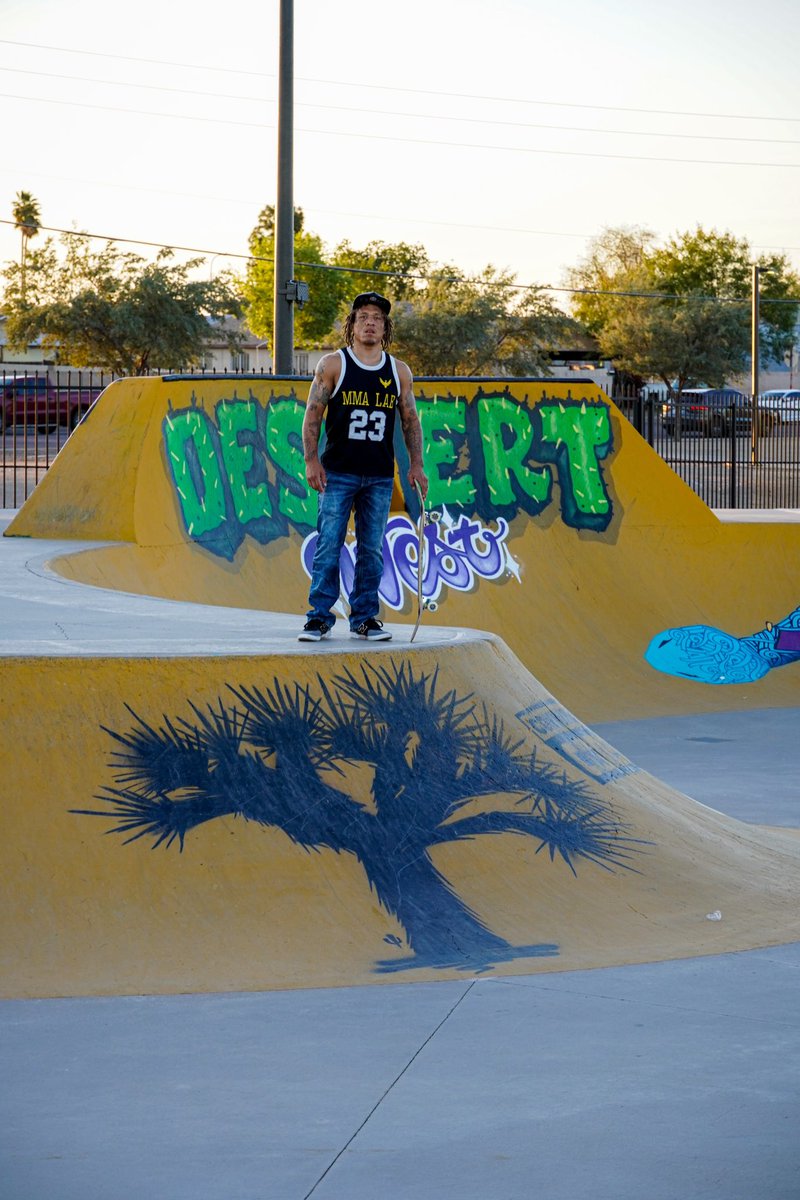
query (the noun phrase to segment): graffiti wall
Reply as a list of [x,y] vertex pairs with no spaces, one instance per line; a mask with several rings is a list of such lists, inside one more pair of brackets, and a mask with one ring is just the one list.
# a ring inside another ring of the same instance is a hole
[[[434,520],[425,528],[422,592],[439,607],[423,624],[486,629],[499,635],[538,678],[583,720],[606,720],[751,704],[746,690],[757,678],[760,704],[796,703],[792,672],[771,669],[796,659],[799,526],[723,524],[643,441],[605,395],[590,382],[422,380],[416,386]],[[54,568],[69,579],[132,592],[303,616],[308,607],[309,573],[316,535],[317,495],[305,485],[300,433],[308,382],[298,380],[168,377],[120,381],[108,389],[13,523],[10,533],[33,537],[97,538],[115,544],[58,557]],[[406,486],[404,445],[399,437],[394,498],[384,544],[383,619],[398,625],[413,622],[419,572],[415,499]],[[342,598],[346,597],[354,572],[353,537],[343,549],[340,565]]]
[[[613,503],[603,467],[614,446],[608,403],[575,397],[565,385],[536,385],[534,392],[476,385],[431,392],[423,382],[417,390],[430,486],[428,504],[441,518],[427,526],[423,592],[438,601],[446,590],[473,591],[480,583],[520,573],[510,540],[511,523],[521,514],[535,517],[554,508],[563,524],[578,531],[605,531],[613,516]],[[187,406],[171,407],[163,420],[163,451],[186,539],[217,557],[232,561],[247,540],[267,546],[296,532],[303,537],[298,563],[309,577],[315,545],[318,495],[306,484],[301,439],[304,405],[297,396],[239,396],[234,386],[229,395],[203,407],[194,395]],[[384,541],[384,574],[380,592],[385,606],[400,611],[417,589],[418,549],[415,522],[417,502],[406,481],[407,457],[400,434],[395,448],[398,464],[397,492],[406,511],[391,516]],[[341,566],[342,593],[347,596],[354,576],[355,546],[352,540],[343,550]]]

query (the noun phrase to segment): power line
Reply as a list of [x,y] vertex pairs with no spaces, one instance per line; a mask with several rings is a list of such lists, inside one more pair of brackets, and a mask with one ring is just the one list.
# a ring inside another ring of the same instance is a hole
[[[331,86],[387,91],[488,102],[571,108],[595,111],[623,112],[639,114],[707,119],[800,122],[800,116],[777,116],[750,114],[697,112],[684,110],[666,110],[627,106],[593,105],[549,99],[542,100],[519,97],[497,96],[400,87],[384,84],[368,84],[360,80],[357,85],[348,81],[296,76],[296,81]],[[274,73],[248,71],[238,68],[225,68],[218,65],[189,63],[155,59],[6,39],[0,39],[0,44],[146,64],[245,76],[266,79],[275,79]]]
[[[505,234],[519,234],[544,237],[554,237],[587,240],[595,235],[587,232],[545,230],[450,221],[439,221],[426,217],[417,217],[406,214],[402,216],[325,209],[304,205],[304,211],[308,213],[394,223],[406,226],[410,224],[448,228],[468,229]],[[107,178],[96,180],[90,178],[47,174],[35,169],[8,168],[0,166],[0,174],[11,175],[23,175],[63,182],[75,183],[92,188],[112,188],[125,191],[151,193],[157,195],[209,200],[217,204],[225,203],[263,206],[263,197],[258,199],[239,196],[225,197],[196,192],[182,192],[171,189],[147,187],[110,182]],[[781,252],[800,251],[800,245],[777,245],[752,242],[753,250],[773,250]]]
[[243,101],[250,103],[276,103],[275,99],[271,100],[264,96],[246,96],[239,94],[233,94],[210,92],[206,90],[179,88],[169,86],[126,81],[121,79],[98,79],[90,77],[70,75],[59,73],[29,70],[4,66],[0,66],[1,72],[35,76],[43,78],[80,83],[96,84],[104,86],[123,87],[141,90],[156,91],[174,94],[219,99]]
[[[328,210],[303,206],[304,212],[343,217],[352,217],[363,220],[375,220],[437,226],[448,228],[471,229],[492,232],[550,237],[563,237],[587,240],[595,236],[591,233],[563,231],[541,230],[518,227],[497,226],[450,221],[436,221],[429,218],[417,218],[409,216],[393,217],[382,214],[368,214]],[[782,245],[767,245],[760,243],[749,243],[755,250],[775,250],[783,252],[800,250],[800,246]]]
[[[680,133],[644,130],[609,129],[595,126],[589,127],[531,122],[512,121],[434,113],[371,109],[370,116],[385,116],[427,121],[444,121],[463,124],[616,136],[681,140],[717,141],[771,145],[800,145],[800,139],[749,137],[714,134]],[[0,71],[72,82],[114,87],[119,87],[220,100],[231,100],[259,104],[275,104],[276,100],[267,98],[172,87],[119,80],[102,79],[0,66]],[[362,107],[295,101],[295,108],[363,114]],[[63,103],[60,98],[27,97],[42,102]],[[87,105],[103,111],[110,111],[106,105]],[[114,109],[114,111],[139,113],[140,110]],[[192,115],[192,119],[212,120],[216,118],[197,118]],[[171,114],[181,119],[187,119],[178,114]],[[258,126],[264,128],[274,128],[274,126]],[[152,114],[161,116],[170,114]]]
[[[374,220],[396,222],[404,224],[420,224],[448,228],[469,229],[493,232],[550,237],[561,237],[581,239],[590,239],[593,235],[589,233],[530,229],[526,228],[498,226],[450,221],[438,221],[427,218],[416,218],[411,216],[393,217],[382,214],[371,214],[344,212],[303,206],[304,212],[343,217],[352,217],[362,220]],[[789,247],[785,249],[800,249],[800,247]]]
[[[682,110],[666,110],[629,106],[620,106],[589,104],[548,99],[544,100],[441,91],[429,89],[400,88],[389,85],[362,84],[359,80],[358,87],[373,90],[400,92],[418,95],[426,95],[444,98],[465,99],[474,101],[563,108],[660,116],[687,117],[700,119],[745,120],[800,123],[800,117],[786,117],[724,113],[697,112]],[[298,77],[299,82],[320,83],[331,86],[354,87],[352,83],[344,81]]]
[[[0,164],[0,175],[30,177],[60,182],[76,183],[86,188],[105,188],[198,200],[208,200],[216,204],[263,205],[263,197],[259,199],[240,196],[226,197],[193,191],[185,192],[169,189],[113,182],[106,179],[94,179],[84,176],[68,176],[45,173],[38,170],[16,166],[12,169]],[[557,237],[588,240],[594,234],[583,232],[545,230],[450,221],[437,221],[427,217],[416,217],[406,214],[399,216],[330,210],[304,205],[304,212],[330,216],[389,222],[406,226],[410,224],[546,237]],[[800,250],[800,246],[758,246],[763,249]]]
[[[409,138],[383,134],[372,134],[343,130],[327,130],[296,128],[294,132],[323,136],[385,141],[407,145],[418,145],[519,154],[657,163],[662,164],[699,165],[789,169],[800,169],[800,163],[759,162],[736,160],[718,160],[622,154],[609,152],[550,149],[477,143],[464,143],[435,139]],[[154,118],[217,124],[265,130],[275,130],[275,124],[237,121],[223,118],[136,110],[112,106],[100,108],[96,105],[83,102],[0,93],[0,98],[81,108],[105,113],[110,112]]]
[[0,38],[0,43],[13,46],[93,57],[106,58],[122,61],[135,62],[148,65],[176,67],[207,72],[242,75],[260,78],[275,78],[274,73],[269,73],[249,71],[238,68],[226,68],[210,64],[193,64],[106,52],[93,51],[81,48],[63,47],[17,40],[4,39]]
[[131,109],[117,106],[101,106],[89,103],[58,98],[37,97],[14,94],[0,93],[0,97],[9,99],[77,108],[88,109],[102,114],[115,113],[153,118],[219,124],[265,130],[273,130],[277,127],[272,124],[225,119],[220,117],[204,117],[191,114],[182,114]]
[[[350,274],[376,276],[419,282],[464,283],[479,286],[495,286],[518,291],[541,291],[574,295],[588,295],[623,298],[681,301],[699,301],[740,304],[749,304],[750,297],[723,297],[711,295],[683,294],[626,290],[611,290],[567,287],[542,284],[525,284],[448,275],[441,272],[419,273],[389,271],[378,268],[362,268],[332,264],[316,263],[295,260],[295,265],[307,269]],[[274,263],[274,257],[208,249],[86,232],[39,225],[38,230],[115,243],[131,244],[175,251],[261,262]],[[761,294],[762,304],[787,304],[800,305],[800,297],[772,299]],[[0,218],[0,224],[17,226],[14,220]]]
[[[139,245],[161,249],[176,250],[183,252],[248,260],[273,262],[273,258],[262,256],[216,250],[211,250],[207,248],[191,247],[170,243],[158,242],[141,239],[94,233],[81,230],[53,227],[40,224],[38,230],[46,232],[62,234],[109,242]],[[0,224],[17,226],[14,220],[0,218]]]
[[[800,139],[749,138],[736,136],[611,129],[540,123],[508,121],[435,114],[401,112],[371,109],[370,115],[391,116],[421,120],[437,120],[468,124],[497,126],[520,129],[526,129],[619,136],[689,140],[744,142],[761,144],[800,145]],[[336,105],[296,102],[295,108],[321,108],[326,111],[357,113],[363,112],[360,108]]]

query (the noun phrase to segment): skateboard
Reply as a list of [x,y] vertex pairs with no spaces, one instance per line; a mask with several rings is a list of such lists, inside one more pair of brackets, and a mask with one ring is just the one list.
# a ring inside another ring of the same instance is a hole
[[416,621],[409,641],[413,642],[420,626],[423,611],[436,612],[439,605],[433,600],[423,596],[424,563],[425,527],[430,522],[438,522],[441,516],[438,512],[426,510],[423,496],[419,484],[415,484],[419,505],[419,515],[417,524],[418,542],[417,577],[417,610]]

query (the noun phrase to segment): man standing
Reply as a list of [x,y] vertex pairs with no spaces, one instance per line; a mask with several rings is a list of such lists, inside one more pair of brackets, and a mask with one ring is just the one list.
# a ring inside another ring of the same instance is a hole
[[[383,570],[383,537],[390,510],[394,475],[393,438],[396,412],[400,414],[402,432],[411,462],[407,480],[427,494],[428,482],[423,467],[421,429],[414,398],[412,374],[407,365],[386,353],[393,334],[389,300],[373,291],[356,296],[344,327],[346,348],[324,356],[317,367],[309,393],[303,425],[303,444],[308,484],[320,493],[317,546],[314,554],[307,620],[298,640],[317,641],[328,636],[336,620],[332,610],[339,596],[339,561],[351,512],[355,509],[356,559],[353,587],[349,597],[351,635],[366,640],[390,640],[391,635],[377,618],[379,607],[378,590]],[[324,416],[327,441],[321,460],[317,449]]]

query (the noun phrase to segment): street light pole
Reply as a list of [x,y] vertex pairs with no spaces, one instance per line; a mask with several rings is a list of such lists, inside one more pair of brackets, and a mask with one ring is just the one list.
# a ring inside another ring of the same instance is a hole
[[294,290],[292,286],[294,270],[293,153],[293,0],[280,0],[278,135],[278,166],[275,238],[273,355],[273,373],[280,375],[293,375],[294,322],[293,317]]
[[759,278],[762,268],[753,262],[752,267],[751,290],[751,461],[754,465],[758,461],[759,371],[759,333],[760,311]]

